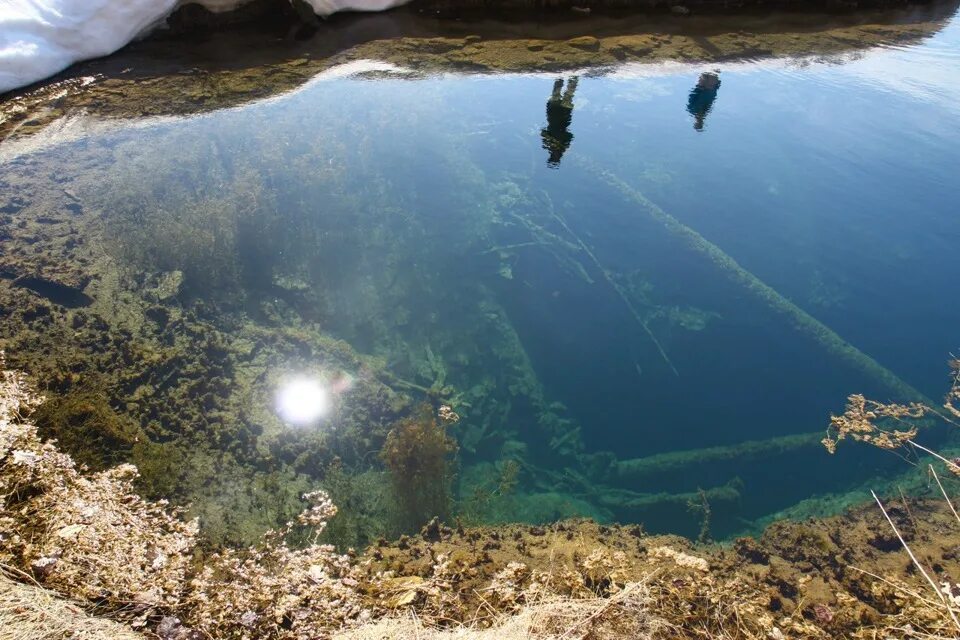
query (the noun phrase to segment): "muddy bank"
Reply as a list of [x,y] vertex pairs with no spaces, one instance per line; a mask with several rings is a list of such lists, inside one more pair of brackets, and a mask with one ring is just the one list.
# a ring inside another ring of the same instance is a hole
[[182,36],[160,34],[104,59],[79,64],[42,85],[9,95],[0,105],[0,136],[6,139],[30,136],[57,122],[63,127],[79,117],[113,120],[200,113],[237,106],[292,91],[325,72],[359,61],[376,61],[396,66],[388,72],[415,77],[430,73],[521,73],[590,70],[596,74],[629,63],[661,63],[675,61],[704,64],[779,57],[840,61],[870,48],[915,43],[938,32],[957,9],[956,0],[877,11],[862,11],[846,15],[807,12],[730,16],[580,16],[575,19],[508,22],[494,19],[450,19],[430,17],[410,8],[374,15],[337,16],[305,33],[279,25]]
[[[933,611],[904,610],[905,594],[896,584],[923,592],[922,580],[887,522],[875,505],[854,509],[836,518],[774,523],[758,538],[741,538],[725,546],[696,544],[675,536],[648,536],[640,526],[607,526],[585,521],[567,521],[544,527],[522,526],[468,529],[435,525],[426,527],[419,536],[376,544],[367,551],[369,576],[391,576],[370,593],[385,607],[400,609],[411,606],[434,618],[467,623],[493,617],[497,610],[517,610],[538,584],[575,596],[614,593],[625,584],[641,581],[650,587],[655,611],[676,629],[677,637],[872,637],[878,630],[908,623],[916,630],[931,629]],[[888,500],[888,512],[919,559],[935,569],[938,581],[956,582],[956,551],[960,538],[955,519],[944,502]],[[447,589],[439,594],[427,588],[441,571]]]

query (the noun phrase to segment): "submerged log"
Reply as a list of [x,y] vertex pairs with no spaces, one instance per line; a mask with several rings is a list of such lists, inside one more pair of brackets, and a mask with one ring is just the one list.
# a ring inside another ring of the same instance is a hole
[[576,162],[591,174],[638,206],[638,211],[663,226],[670,235],[680,240],[691,250],[705,257],[724,274],[761,302],[797,331],[816,342],[835,358],[883,386],[899,401],[918,401],[932,407],[938,405],[891,371],[847,341],[834,331],[778,292],[742,266],[720,248],[658,206],[614,174],[582,156],[576,156]]
[[710,447],[699,449],[667,452],[646,457],[618,461],[614,466],[614,478],[620,482],[634,482],[649,477],[676,471],[687,467],[715,464],[730,461],[747,462],[802,449],[820,446],[820,441],[823,437],[823,432],[817,432],[776,437],[763,440],[751,440],[732,445]]

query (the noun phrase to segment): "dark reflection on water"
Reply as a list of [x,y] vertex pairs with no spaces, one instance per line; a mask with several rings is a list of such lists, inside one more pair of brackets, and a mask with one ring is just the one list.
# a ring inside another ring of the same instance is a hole
[[541,130],[541,136],[543,143],[543,147],[549,154],[547,165],[552,168],[558,168],[563,155],[571,145],[574,136],[569,130],[572,120],[574,106],[573,99],[579,79],[576,75],[569,79],[564,91],[564,79],[555,80],[552,93],[546,105],[547,127]]
[[[0,186],[4,202],[46,188],[62,199],[65,187],[84,203],[84,214],[68,218],[73,233],[101,246],[118,267],[94,279],[82,306],[101,309],[101,289],[114,279],[149,301],[149,317],[163,320],[163,344],[183,343],[222,365],[227,408],[216,414],[219,438],[236,431],[297,471],[323,476],[311,457],[328,446],[351,464],[375,464],[375,429],[385,429],[382,388],[343,400],[361,405],[357,422],[287,432],[271,413],[271,373],[263,362],[280,333],[296,341],[289,357],[302,365],[313,339],[333,337],[376,359],[330,379],[374,380],[415,398],[453,405],[463,420],[451,429],[460,444],[460,497],[474,496],[505,469],[521,469],[515,495],[480,514],[481,519],[537,519],[577,513],[607,519],[645,521],[651,530],[697,531],[687,503],[705,489],[718,535],[742,531],[756,519],[818,494],[844,491],[903,469],[899,460],[850,446],[830,458],[812,437],[852,391],[889,399],[897,392],[797,321],[792,304],[922,392],[936,398],[946,386],[941,364],[957,343],[960,305],[951,293],[960,267],[960,223],[955,212],[960,133],[952,124],[960,114],[960,29],[955,21],[928,42],[823,63],[789,60],[722,64],[724,109],[714,110],[720,78],[697,65],[622,65],[590,77],[545,75],[415,75],[366,62],[320,74],[301,90],[245,107],[88,135],[11,161],[19,177]],[[36,199],[16,212],[31,230],[26,261],[52,243],[46,203]],[[246,360],[233,362],[220,343],[193,344],[179,314],[197,309]],[[160,384],[132,386],[142,404],[177,380],[165,369]],[[219,401],[212,392],[189,397],[205,411]],[[180,289],[169,295],[160,283],[180,279]],[[577,145],[571,130],[575,97]]]
[[687,103],[687,112],[694,117],[694,130],[703,131],[706,117],[710,112],[714,105],[721,82],[717,73],[709,72],[704,72],[700,76],[696,85],[691,91]]

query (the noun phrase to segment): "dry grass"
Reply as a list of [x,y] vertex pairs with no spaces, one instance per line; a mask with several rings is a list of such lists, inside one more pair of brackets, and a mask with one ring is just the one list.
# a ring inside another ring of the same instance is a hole
[[648,587],[642,583],[632,583],[612,597],[579,599],[568,597],[553,597],[522,607],[516,613],[499,615],[486,627],[462,625],[454,628],[438,629],[428,626],[415,615],[382,619],[336,635],[334,640],[566,640],[630,638],[634,640],[662,637],[668,625],[651,610],[651,599]]
[[144,637],[122,624],[88,615],[77,605],[39,587],[16,582],[0,573],[0,640],[144,640]]

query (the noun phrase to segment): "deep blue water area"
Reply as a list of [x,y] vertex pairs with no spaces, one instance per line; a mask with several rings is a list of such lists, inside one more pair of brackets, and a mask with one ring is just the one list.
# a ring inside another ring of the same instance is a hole
[[[410,73],[391,67],[372,73],[327,73],[292,92],[235,108],[105,129],[8,161],[40,163],[78,157],[111,184],[99,193],[107,250],[145,270],[184,272],[188,295],[218,303],[266,295],[288,300],[282,317],[343,339],[359,352],[380,357],[396,378],[429,388],[436,378],[475,399],[459,405],[462,469],[518,455],[536,468],[575,469],[590,482],[651,497],[734,485],[738,497],[715,510],[717,530],[728,533],[813,495],[840,493],[905,470],[899,458],[852,446],[831,457],[818,446],[802,446],[769,455],[709,459],[638,477],[616,477],[616,461],[822,431],[851,392],[882,400],[906,399],[782,312],[791,303],[926,396],[939,399],[947,388],[945,361],[958,347],[960,250],[960,20],[953,19],[923,41],[818,58],[770,58],[719,63],[634,63],[599,70],[500,74]],[[691,531],[696,522],[674,502],[615,507],[581,494],[609,518],[642,520],[655,530]],[[650,210],[652,206],[698,236],[776,293],[775,302],[757,295]],[[541,431],[545,407],[576,431],[571,452]],[[161,245],[184,234],[202,244],[194,253]],[[524,489],[533,495],[544,487],[531,481]],[[157,244],[145,251],[141,231]],[[517,391],[522,370],[533,376]],[[230,313],[256,315],[252,305]],[[240,275],[220,280],[220,268]]]

